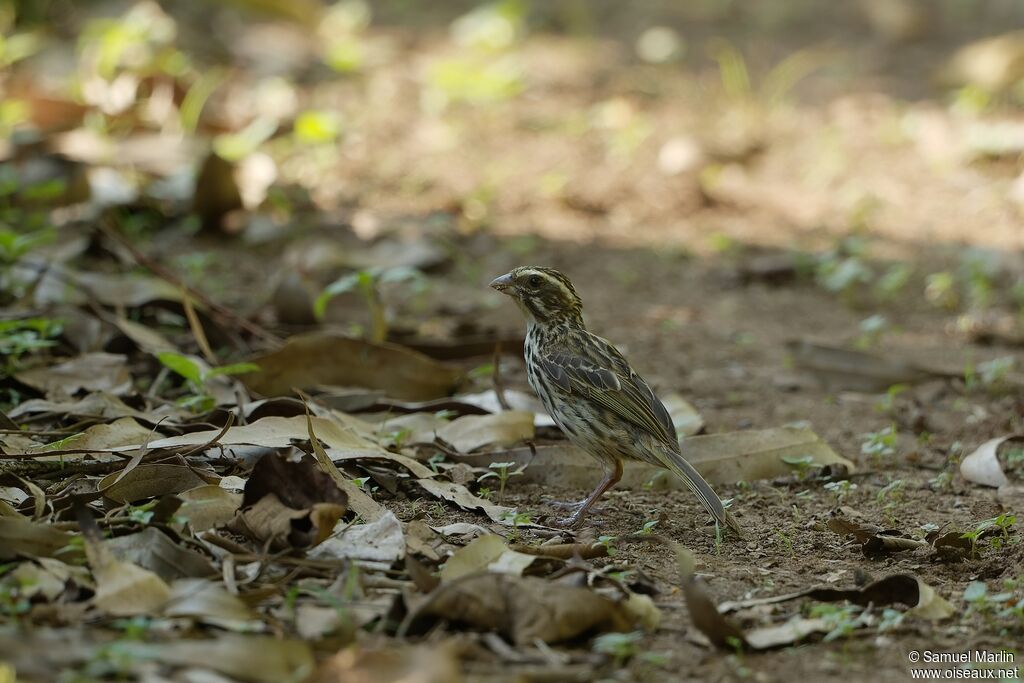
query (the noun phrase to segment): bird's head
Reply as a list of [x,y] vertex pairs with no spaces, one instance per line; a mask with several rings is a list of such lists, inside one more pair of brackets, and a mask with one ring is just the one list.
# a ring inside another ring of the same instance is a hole
[[513,298],[525,314],[529,322],[544,325],[566,323],[582,325],[582,303],[569,279],[559,271],[550,268],[531,266],[522,266],[514,269],[508,273],[495,279],[490,283],[491,287]]

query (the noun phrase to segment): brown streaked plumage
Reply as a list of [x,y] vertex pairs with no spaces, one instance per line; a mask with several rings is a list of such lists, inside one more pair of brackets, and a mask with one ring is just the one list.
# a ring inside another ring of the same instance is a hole
[[491,282],[491,287],[512,297],[527,318],[528,328],[525,346],[525,357],[529,382],[555,421],[573,444],[586,451],[601,463],[605,475],[597,488],[581,502],[572,516],[565,521],[572,526],[579,523],[596,500],[621,479],[623,459],[636,459],[669,469],[683,479],[716,521],[742,535],[737,521],[725,508],[715,491],[682,456],[676,432],[668,411],[646,383],[612,344],[588,331],[582,317],[582,303],[569,279],[557,270],[542,267],[526,266],[517,268]]

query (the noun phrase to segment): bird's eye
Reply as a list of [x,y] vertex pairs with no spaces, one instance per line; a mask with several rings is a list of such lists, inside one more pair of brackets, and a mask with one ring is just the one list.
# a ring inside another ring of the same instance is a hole
[[533,275],[529,277],[528,282],[529,285],[534,288],[540,287],[542,280],[541,276],[537,275]]

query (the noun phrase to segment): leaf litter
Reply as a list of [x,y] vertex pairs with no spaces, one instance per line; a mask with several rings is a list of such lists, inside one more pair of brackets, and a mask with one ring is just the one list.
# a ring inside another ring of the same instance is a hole
[[[299,302],[254,289],[232,290],[210,269],[197,279],[232,300],[232,308],[210,300],[174,271],[201,268],[201,254],[175,254],[175,232],[197,216],[206,237],[233,251],[311,218],[336,223],[335,215],[303,215],[311,207],[289,187],[271,184],[283,167],[258,150],[232,155],[249,135],[280,143],[291,120],[260,115],[248,129],[222,109],[253,86],[242,77],[188,125],[190,136],[153,135],[110,113],[118,132],[102,142],[85,126],[83,105],[28,93],[34,122],[55,116],[71,131],[53,142],[68,157],[54,173],[68,183],[53,204],[84,203],[53,214],[61,238],[2,271],[4,285],[24,290],[12,319],[43,314],[63,319],[64,331],[5,364],[3,386],[15,398],[0,416],[0,605],[15,628],[0,626],[0,679],[11,670],[46,681],[59,669],[182,680],[316,681],[459,680],[466,660],[538,665],[548,680],[584,679],[600,666],[643,657],[620,649],[643,631],[656,631],[675,586],[655,585],[622,549],[645,539],[665,518],[643,521],[643,531],[622,537],[544,527],[516,484],[583,489],[596,478],[594,461],[554,439],[551,421],[531,394],[501,385],[499,351],[519,353],[522,335],[478,326],[475,303],[407,327],[377,309],[380,291],[365,296],[380,334],[365,340],[340,295],[325,325],[315,317],[316,277],[356,282],[381,268],[439,272],[460,264],[451,250],[455,220],[448,215],[407,219],[416,234],[356,214],[351,245],[334,229],[306,248],[308,262],[285,270],[299,282]],[[957,609],[914,574],[900,572],[855,588],[816,587],[716,606],[693,562],[680,555],[681,583],[693,623],[715,647],[764,649],[871,632],[881,606],[902,606],[907,618],[947,620]],[[751,488],[793,489],[794,508],[819,480],[806,476],[809,469],[852,490],[879,474],[862,459],[843,457],[809,427],[722,428],[676,392],[663,393],[688,457],[715,486],[733,486],[745,515],[762,513],[746,499]],[[783,540],[813,551],[858,550],[873,562],[977,562],[979,540],[1010,555],[1012,495],[1021,471],[1016,436],[988,441],[959,465],[964,481],[997,487],[1002,516],[910,533],[849,519],[811,520]],[[792,346],[795,364],[833,389],[874,392],[962,375],[874,352],[801,342]],[[621,488],[660,492],[680,485],[653,468],[629,466]],[[747,268],[744,277],[786,286],[800,279],[797,259]],[[855,612],[766,614],[764,608],[799,600],[851,603]],[[152,3],[137,3],[128,16],[164,36],[174,35],[173,20]],[[12,142],[17,164],[27,155],[53,161],[49,149]],[[301,1],[285,11],[311,24],[320,9]],[[772,564],[758,570],[766,581],[793,582],[785,571]],[[986,343],[1017,343],[1017,336],[982,330]],[[492,353],[496,359],[489,374],[469,365]],[[177,103],[182,85],[171,74],[167,103]],[[730,587],[748,596],[764,588],[745,580]],[[159,261],[135,247],[136,238],[149,244]],[[421,334],[432,327],[448,330],[440,339]],[[16,188],[11,202],[20,207],[26,188]],[[359,3],[341,3],[337,11],[358,11]],[[703,561],[732,550],[715,546]],[[627,515],[650,515],[640,502]],[[762,545],[754,543],[749,556],[763,558]],[[971,568],[999,576],[991,564]],[[142,84],[126,71],[122,83]]]

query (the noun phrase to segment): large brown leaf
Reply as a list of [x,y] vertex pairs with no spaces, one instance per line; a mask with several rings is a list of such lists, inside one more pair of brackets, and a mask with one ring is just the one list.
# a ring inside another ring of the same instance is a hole
[[266,396],[288,395],[292,390],[326,385],[363,387],[382,390],[395,397],[410,400],[426,400],[447,395],[458,385],[461,375],[457,368],[437,362],[418,352],[391,343],[375,343],[331,333],[318,333],[291,338],[279,351],[251,359],[262,371],[240,376],[250,389]]

